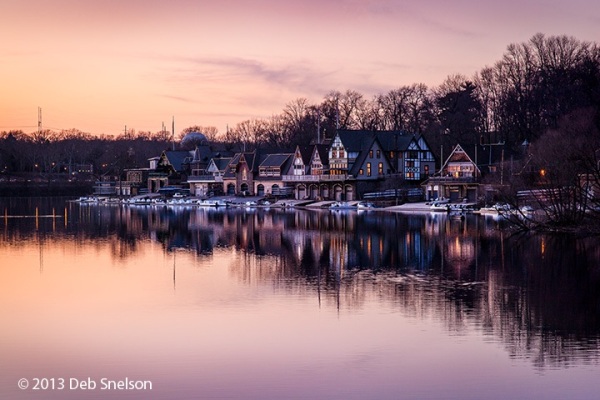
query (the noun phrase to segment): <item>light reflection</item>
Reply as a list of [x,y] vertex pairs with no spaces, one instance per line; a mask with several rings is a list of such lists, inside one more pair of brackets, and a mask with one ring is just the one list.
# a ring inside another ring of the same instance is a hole
[[[166,282],[170,293],[183,294],[192,282],[199,285],[194,292],[197,304],[211,303],[218,299],[229,304],[256,304],[265,290],[297,297],[327,309],[350,312],[367,309],[375,304],[413,318],[438,320],[449,332],[466,334],[478,329],[502,343],[510,356],[530,360],[538,367],[565,365],[585,359],[598,360],[598,340],[600,329],[600,314],[597,288],[600,278],[596,268],[600,255],[590,240],[579,240],[576,244],[542,236],[508,241],[501,230],[490,228],[487,220],[470,217],[458,222],[442,216],[405,216],[397,214],[266,211],[183,209],[143,207],[100,207],[65,205],[65,227],[37,217],[34,223],[4,218],[5,226],[0,251],[12,258],[16,256],[9,248],[26,249],[33,239],[37,243],[39,269],[45,276],[64,267],[54,264],[53,248],[63,248],[61,262],[68,266],[69,258],[85,261],[86,265],[70,266],[66,277],[79,267],[102,275],[106,266],[112,266],[126,275],[134,273],[137,279],[127,281],[119,300],[125,304],[132,299],[143,302],[151,291],[144,283],[144,268],[152,272],[152,265],[163,257],[166,261],[165,274],[152,273],[153,285],[163,287]],[[197,265],[209,270],[210,282],[189,281],[190,268],[197,270]],[[85,275],[78,274],[72,285],[88,286]],[[43,237],[45,230],[53,232],[51,241]]]

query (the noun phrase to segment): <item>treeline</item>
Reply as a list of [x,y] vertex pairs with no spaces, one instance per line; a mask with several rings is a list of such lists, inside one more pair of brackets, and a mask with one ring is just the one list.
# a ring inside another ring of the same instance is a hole
[[63,174],[67,172],[71,173],[91,165],[91,170],[97,175],[108,173],[120,174],[124,168],[128,168],[148,165],[148,157],[159,155],[164,150],[171,145],[171,134],[165,131],[152,134],[148,132],[136,133],[131,131],[115,137],[105,135],[97,136],[74,129],[57,132],[50,130],[43,130],[28,134],[21,131],[10,131],[0,133],[0,174],[7,175],[25,173]]
[[[478,143],[506,143],[507,148],[518,148],[524,142],[533,143],[550,129],[558,129],[561,119],[579,110],[592,108],[597,111],[600,103],[600,48],[594,43],[582,42],[567,36],[546,36],[538,34],[525,43],[510,45],[501,60],[471,77],[459,75],[450,76],[439,87],[429,88],[423,84],[406,85],[369,99],[356,91],[331,92],[318,104],[311,104],[305,99],[298,99],[287,104],[282,113],[265,120],[248,120],[239,124],[224,135],[227,142],[245,142],[265,145],[304,143],[316,137],[317,125],[321,134],[332,136],[336,129],[403,130],[412,133],[424,134],[435,150],[442,144],[452,145],[459,143],[466,148]],[[596,124],[600,121],[596,115]]]
[[[319,137],[332,137],[337,129],[398,130],[425,135],[434,151],[460,143],[465,148],[480,143],[504,143],[507,150],[520,148],[523,143],[536,143],[546,132],[563,130],[565,134],[562,138],[566,140],[580,132],[574,129],[564,130],[566,121],[586,110],[586,120],[597,128],[600,124],[600,49],[596,43],[582,42],[572,37],[537,34],[525,43],[509,45],[503,57],[492,66],[487,66],[471,77],[451,75],[440,86],[432,88],[418,83],[397,88],[369,98],[355,91],[330,92],[317,105],[302,97],[287,104],[281,113],[265,119],[254,119],[241,122],[226,132],[220,132],[214,127],[190,127],[178,134],[178,142],[188,131],[200,129],[211,141],[230,149],[261,147],[289,149],[299,143],[306,143]],[[171,146],[170,132],[128,132],[115,137],[98,137],[74,130],[56,133],[47,130],[26,135],[22,132],[3,132],[0,136],[0,169],[15,171],[20,170],[51,169],[53,162],[88,162],[97,166],[112,165],[119,167],[146,165],[146,159]]]

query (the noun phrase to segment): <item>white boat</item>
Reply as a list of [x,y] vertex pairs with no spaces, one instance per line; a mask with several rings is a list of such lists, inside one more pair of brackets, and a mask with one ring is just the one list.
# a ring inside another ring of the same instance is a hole
[[74,201],[81,203],[95,203],[99,201],[99,200],[97,197],[93,196],[83,196]]
[[374,204],[369,202],[359,202],[357,205],[358,210],[371,210],[376,208]]
[[330,209],[336,210],[349,209],[357,209],[357,207],[355,204],[351,204],[347,202],[343,202],[339,201],[340,202],[335,202],[330,205],[329,208]]
[[504,203],[497,203],[492,206],[481,207],[479,210],[480,215],[481,214],[488,215],[495,215],[505,213],[509,213],[513,211],[512,207],[508,204]]
[[446,202],[443,203],[435,202],[430,206],[430,210],[436,212],[448,212],[450,211],[450,207],[448,203]]
[[229,203],[224,200],[218,199],[217,200],[207,199],[208,200],[204,200],[197,203],[198,206],[207,207],[227,207]]

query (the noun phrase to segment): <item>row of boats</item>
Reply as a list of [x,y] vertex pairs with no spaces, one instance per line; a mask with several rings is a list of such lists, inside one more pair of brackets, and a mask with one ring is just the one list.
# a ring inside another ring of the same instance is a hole
[[191,206],[214,207],[227,207],[231,205],[231,202],[220,199],[203,199],[191,197],[175,197],[167,199],[163,197],[137,196],[125,199],[121,199],[113,197],[83,196],[74,201],[79,203],[100,204],[114,204],[137,205],[178,205]]
[[367,210],[374,209],[377,207],[373,203],[367,202],[348,202],[338,201],[329,205],[328,208],[332,210]]
[[[121,199],[114,197],[90,196],[79,197],[75,202],[86,204],[113,204],[136,205],[175,206],[219,207],[264,207],[276,207],[289,208],[294,207],[294,202],[284,201],[277,202],[264,199],[258,201],[252,200],[238,202],[222,199],[205,199],[189,196],[174,196],[171,198],[166,198],[162,196],[152,196],[142,195],[125,199]],[[332,210],[369,210],[377,208],[374,204],[369,202],[353,202],[338,201],[330,203],[327,207]]]
[[483,207],[479,207],[473,203],[451,203],[447,200],[443,200],[441,201],[435,201],[430,204],[430,211],[435,212],[443,212],[451,214],[460,214],[471,213],[487,215],[501,215],[505,216],[512,215],[517,215],[521,216],[530,214],[534,211],[532,207],[528,206],[523,206],[519,208],[516,208],[509,204],[505,203],[497,203],[493,205]]
[[[295,206],[295,202],[277,202],[264,199],[257,201],[251,200],[239,202],[219,198],[209,199],[203,199],[191,196],[174,196],[170,198],[153,195],[142,195],[124,199],[105,196],[86,196],[78,198],[75,202],[86,204],[104,204],[109,205],[113,204],[134,205],[173,206],[215,207],[238,207],[253,208],[258,207],[265,208],[272,207],[291,208]],[[524,215],[532,212],[531,207],[524,207],[520,209],[515,209],[507,204],[498,203],[487,207],[479,207],[471,203],[451,203],[447,201],[435,201],[429,205],[430,212],[443,212],[453,216],[463,216],[469,213],[475,213],[487,215],[512,215],[517,214]],[[321,206],[330,210],[372,210],[378,208],[373,203],[362,201],[337,201]]]

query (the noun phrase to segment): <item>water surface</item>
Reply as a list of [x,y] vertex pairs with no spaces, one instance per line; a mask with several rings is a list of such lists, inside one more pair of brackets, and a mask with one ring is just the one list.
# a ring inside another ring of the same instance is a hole
[[[513,237],[501,230],[498,221],[477,216],[458,221],[441,215],[406,215],[390,213],[230,209],[226,210],[82,205],[59,199],[19,199],[0,199],[0,361],[0,398],[18,399],[430,399],[596,399],[600,390],[600,240],[545,236]],[[99,390],[101,379],[151,381],[152,390]],[[17,384],[24,377],[31,385],[36,378],[66,379],[66,389],[20,390]],[[96,383],[96,389],[68,388],[70,380]]]

